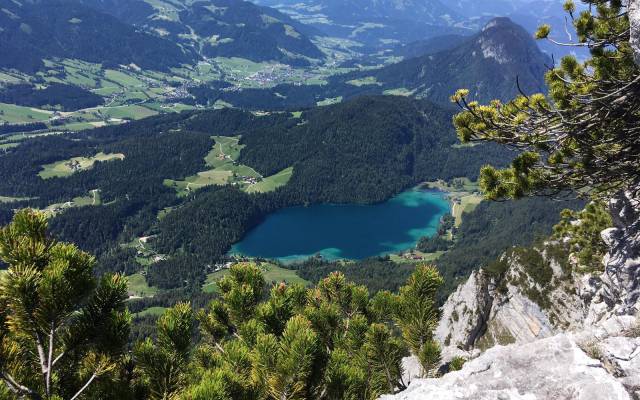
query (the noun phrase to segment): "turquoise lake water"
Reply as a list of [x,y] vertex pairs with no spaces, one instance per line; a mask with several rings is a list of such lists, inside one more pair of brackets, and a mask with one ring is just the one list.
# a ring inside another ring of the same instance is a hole
[[275,259],[286,262],[304,259],[317,254],[331,260],[344,258],[358,260],[373,256],[399,252],[413,248],[421,237],[435,235],[442,216],[451,210],[445,193],[433,191],[412,190],[403,193],[383,203],[374,205],[334,205],[328,204],[283,209],[268,216],[263,223],[248,233],[244,239],[233,247],[232,253],[248,256]]

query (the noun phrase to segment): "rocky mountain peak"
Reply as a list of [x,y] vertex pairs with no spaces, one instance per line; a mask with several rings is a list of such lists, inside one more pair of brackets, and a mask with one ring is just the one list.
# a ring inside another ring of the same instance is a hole
[[531,64],[541,60],[546,60],[546,56],[542,53],[529,33],[522,27],[516,24],[506,17],[500,17],[493,19],[487,23],[477,37],[475,43],[478,48],[475,54],[480,54],[487,59],[492,59],[500,64],[519,63],[527,63]]

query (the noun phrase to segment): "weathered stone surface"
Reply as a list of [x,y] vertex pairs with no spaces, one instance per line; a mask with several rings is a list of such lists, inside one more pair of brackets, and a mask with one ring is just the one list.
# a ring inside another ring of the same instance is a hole
[[608,319],[615,315],[636,315],[640,310],[640,200],[628,191],[618,195],[610,201],[610,211],[613,218],[614,227],[603,232],[603,238],[610,249],[604,259],[605,271],[601,276],[602,286],[598,291],[591,305],[586,323],[587,326],[594,325],[603,320]]
[[442,315],[435,333],[436,337],[444,347],[450,347],[468,350],[473,347],[480,336],[484,333],[484,329],[489,319],[493,302],[493,298],[489,289],[489,280],[482,271],[474,271],[465,284],[460,285],[455,292],[449,298],[442,309]]
[[451,347],[468,351],[474,348],[486,349],[498,344],[524,343],[543,338],[552,336],[565,330],[581,328],[585,318],[590,302],[599,286],[599,279],[580,275],[573,275],[548,253],[548,248],[537,249],[538,259],[547,266],[551,278],[550,282],[543,283],[535,281],[536,269],[543,268],[538,265],[527,265],[518,251],[503,256],[501,260],[506,266],[506,270],[502,276],[489,278],[483,271],[474,272],[466,283],[462,285],[449,297],[442,310],[442,316],[436,331],[436,336],[446,350]]
[[636,63],[640,64],[640,0],[630,0],[629,16],[631,24],[631,43],[633,50],[634,48]]
[[[427,379],[414,381],[407,390],[394,396],[382,396],[388,400],[410,400],[427,399],[450,400],[572,400],[630,400],[631,396],[622,384],[606,371],[598,360],[590,358],[569,335],[561,334],[551,338],[543,339],[527,344],[493,347],[478,358],[467,363],[461,371],[450,373],[439,379]],[[629,349],[624,345],[612,346],[612,351],[616,351],[626,357]]]
[[630,393],[640,394],[640,338],[619,337],[611,337],[606,339],[599,344],[602,354],[602,362],[605,368],[608,372],[619,380]]

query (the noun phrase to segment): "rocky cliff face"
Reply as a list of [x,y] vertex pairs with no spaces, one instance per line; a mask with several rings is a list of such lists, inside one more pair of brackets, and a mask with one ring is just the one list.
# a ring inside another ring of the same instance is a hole
[[589,304],[598,281],[591,276],[573,272],[565,246],[561,243],[546,243],[538,248],[510,250],[497,262],[486,269],[474,272],[467,282],[459,287],[443,307],[441,320],[435,334],[445,347],[454,347],[468,351],[474,348],[485,350],[497,344],[525,343],[552,336],[557,333],[581,327],[589,309]]
[[637,315],[640,311],[640,200],[635,193],[625,192],[610,201],[610,210],[614,223],[614,227],[603,232],[603,238],[610,249],[604,260],[605,270],[601,277],[602,284],[591,305],[586,323],[589,326],[617,315]]
[[[548,242],[530,249],[513,249],[487,268],[473,273],[467,282],[459,287],[444,305],[436,336],[442,342],[444,363],[459,355],[471,360],[461,371],[448,374],[440,379],[418,379],[409,370],[409,389],[389,399],[534,399],[583,399],[640,400],[640,210],[640,200],[630,192],[618,194],[609,204],[615,226],[602,233],[609,250],[604,259],[604,273],[582,273],[563,242]],[[404,367],[411,367],[408,359]]]
[[533,248],[510,250],[495,263],[473,274],[445,303],[436,335],[443,347],[443,362],[462,355],[470,360],[461,371],[448,374],[440,379],[413,379],[408,390],[388,399],[408,400],[429,398],[446,399],[582,399],[640,400],[640,258],[640,202],[636,194],[625,191],[610,201],[610,209],[615,226],[601,233],[609,249],[604,258],[604,273],[583,273],[576,268],[577,264],[562,241],[550,241]]
[[636,58],[636,63],[640,64],[640,0],[629,0],[629,10],[631,25],[631,45],[634,50]]

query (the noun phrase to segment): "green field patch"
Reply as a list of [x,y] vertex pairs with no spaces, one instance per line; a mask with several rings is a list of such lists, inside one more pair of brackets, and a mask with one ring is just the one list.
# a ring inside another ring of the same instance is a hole
[[458,227],[462,224],[463,214],[472,212],[483,201],[484,197],[478,194],[469,194],[471,195],[462,196],[458,198],[454,198],[454,202],[452,208],[452,214],[455,218],[455,226]]
[[136,120],[145,118],[157,115],[158,112],[142,106],[138,105],[129,105],[129,106],[101,107],[96,109],[103,118],[125,119],[132,120]]
[[142,273],[137,273],[127,277],[128,283],[128,292],[130,297],[152,297],[157,294],[158,288],[150,286],[148,284],[145,277]]
[[376,77],[371,76],[363,78],[347,81],[346,83],[357,87],[373,85],[381,86],[381,83],[378,82]]
[[105,81],[105,85],[97,89],[92,90],[93,93],[103,96],[107,97],[120,92],[122,91],[122,88],[118,86],[114,86],[112,83],[110,86],[110,83]]
[[458,227],[462,224],[463,214],[471,212],[482,202],[484,198],[480,192],[478,183],[467,178],[455,178],[448,182],[442,180],[424,183],[422,187],[440,190],[448,193],[452,206],[452,214],[455,218],[455,226]]
[[1,143],[0,146],[0,150],[4,150],[3,151],[13,148],[17,147],[21,144],[19,143]]
[[66,209],[79,207],[94,206],[98,206],[102,204],[99,190],[91,190],[87,196],[83,196],[77,197],[67,202],[51,204],[42,211],[50,215],[55,215],[66,210]]
[[407,97],[412,96],[415,92],[415,90],[410,90],[406,88],[395,88],[397,89],[392,89],[386,90],[382,93],[385,95],[396,96],[400,96]]
[[0,103],[0,122],[13,123],[27,123],[48,121],[53,113],[46,111],[28,107],[24,107],[11,104]]
[[342,102],[343,98],[342,96],[338,96],[340,97],[332,98],[327,98],[321,101],[317,102],[317,106],[327,106],[340,103]]
[[[244,146],[240,144],[240,137],[212,136],[215,142],[211,150],[204,159],[207,166],[212,169],[200,172],[193,176],[187,177],[183,180],[178,180],[166,179],[163,185],[173,188],[179,196],[185,196],[190,192],[207,186],[233,184],[238,185],[243,187],[257,183],[263,177],[251,167],[236,163]],[[280,181],[284,177],[279,177],[275,181]],[[275,184],[272,179],[271,185]]]
[[0,83],[3,83],[14,84],[22,82],[22,80],[12,75],[10,75],[6,73],[0,72]]
[[77,157],[42,166],[43,170],[38,175],[43,179],[47,179],[57,177],[67,177],[75,173],[93,168],[96,162],[106,162],[118,160],[122,160],[125,158],[124,154],[116,153],[106,154],[101,152],[90,158],[84,157]]
[[108,69],[104,71],[104,76],[106,80],[113,82],[121,86],[126,87],[145,87],[146,85],[144,82],[132,75],[124,72],[115,70]]
[[[300,284],[304,286],[311,286],[311,283],[297,275],[296,271],[279,267],[270,263],[260,263],[258,265],[261,270],[265,280],[268,283],[277,283],[284,282],[288,284]],[[217,282],[229,273],[229,269],[223,269],[221,270],[207,275],[207,278],[202,288],[203,292],[208,293],[218,293],[218,289]]]
[[134,313],[134,317],[139,318],[150,316],[158,317],[162,316],[167,309],[167,308],[163,307],[159,307],[158,306],[154,307],[151,307],[144,310],[138,313]]
[[14,197],[0,196],[0,203],[11,203],[16,202],[25,201],[33,199],[34,198],[24,197]]
[[397,264],[415,263],[418,264],[428,262],[434,262],[441,256],[446,252],[442,251],[431,253],[423,253],[416,250],[409,251],[411,252],[400,254],[390,254],[390,260]]
[[293,167],[290,167],[274,175],[265,178],[256,184],[250,185],[245,189],[248,193],[265,193],[273,191],[280,187],[285,186],[290,180],[293,174]]
[[183,180],[173,180],[167,179],[163,182],[165,186],[172,188],[177,191],[179,195],[183,196],[189,193],[189,192],[197,190],[207,186],[218,185],[225,185],[229,183],[229,179],[234,175],[231,171],[217,170],[212,170],[200,172],[196,175],[188,177]]
[[196,108],[192,106],[180,103],[167,104],[161,103],[145,103],[145,107],[158,112],[161,113],[174,112],[179,113],[183,111],[193,110]]

